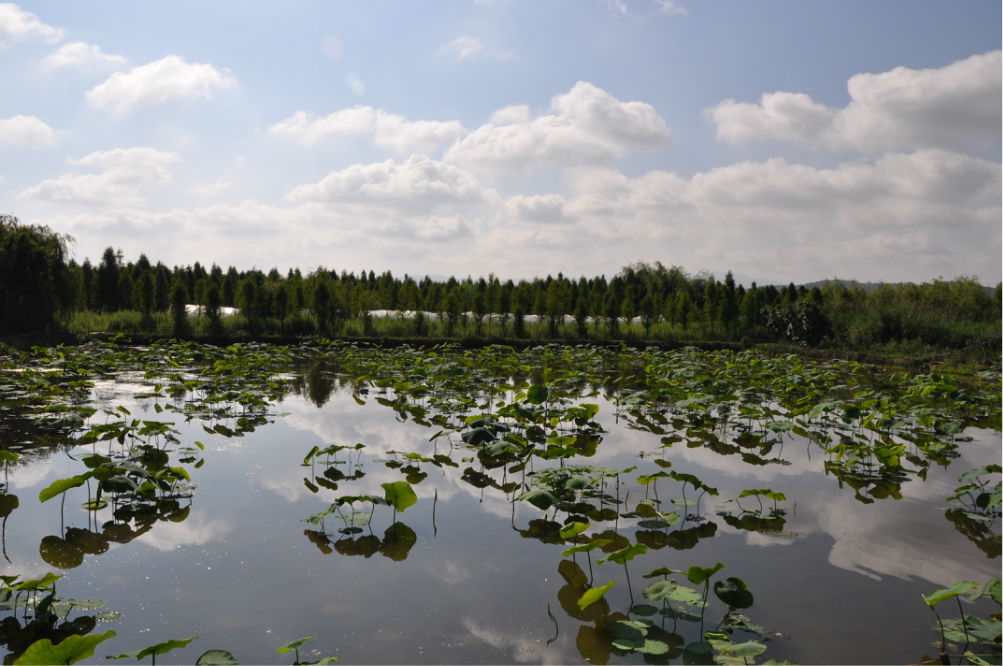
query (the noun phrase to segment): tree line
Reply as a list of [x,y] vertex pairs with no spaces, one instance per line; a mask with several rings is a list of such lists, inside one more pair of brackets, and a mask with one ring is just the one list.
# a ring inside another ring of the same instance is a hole
[[884,285],[871,291],[835,280],[814,287],[737,284],[730,270],[721,281],[708,272],[691,274],[678,266],[638,262],[623,267],[616,275],[570,278],[562,275],[516,281],[492,275],[442,281],[370,270],[357,273],[319,267],[304,275],[298,267],[285,273],[199,264],[170,267],[142,256],[127,262],[122,252],[107,247],[97,265],[66,258],[70,239],[43,227],[21,225],[13,216],[0,217],[0,299],[5,314],[0,333],[56,329],[75,313],[138,313],[145,323],[167,314],[176,333],[190,326],[184,305],[199,305],[210,330],[222,331],[223,307],[239,308],[242,325],[249,332],[334,335],[346,333],[349,322],[357,323],[363,335],[375,334],[374,310],[397,312],[400,335],[524,337],[532,314],[534,335],[557,339],[681,337],[687,339],[768,341],[782,338],[804,345],[868,346],[912,339],[935,346],[964,347],[972,336],[999,338],[1001,285],[991,294],[974,278],[963,277],[914,285]]

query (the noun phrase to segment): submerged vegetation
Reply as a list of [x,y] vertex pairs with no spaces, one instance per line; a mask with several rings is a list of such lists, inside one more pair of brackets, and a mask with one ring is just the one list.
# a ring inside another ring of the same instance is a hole
[[[346,442],[305,450],[291,445],[289,455],[306,473],[301,484],[317,501],[316,514],[289,516],[306,524],[305,541],[322,554],[406,561],[420,540],[416,530],[403,522],[408,508],[429,501],[434,531],[438,493],[415,493],[434,470],[511,504],[511,529],[547,548],[565,585],[556,593],[557,604],[578,626],[575,646],[594,665],[638,652],[646,663],[750,664],[774,651],[783,627],[766,628],[755,621],[754,600],[772,591],[748,589],[752,571],[740,560],[709,565],[687,551],[717,535],[719,523],[748,534],[780,536],[798,499],[781,486],[755,487],[725,495],[688,469],[684,452],[698,447],[751,468],[790,466],[784,445],[816,449],[818,470],[864,505],[901,498],[908,485],[924,483],[932,466],[949,467],[971,440],[966,431],[1002,429],[1000,372],[984,371],[961,383],[936,374],[888,374],[854,361],[813,362],[794,354],[771,358],[755,351],[667,351],[545,345],[520,350],[496,345],[465,352],[454,346],[384,348],[324,340],[297,346],[242,344],[221,348],[174,340],[132,349],[106,343],[34,350],[0,359],[0,459],[9,468],[36,450],[65,450],[79,470],[42,488],[38,502],[59,501],[59,534],[43,537],[38,549],[44,563],[63,572],[166,524],[187,521],[201,472],[214,462],[201,441],[185,439],[177,423],[199,424],[208,437],[246,437],[282,417],[275,405],[295,392],[321,407],[339,390],[362,406],[374,403],[426,429],[433,452],[371,450],[364,442]],[[56,574],[18,583],[18,576],[5,576],[0,609],[15,612],[0,624],[0,641],[18,663],[71,663],[92,654],[97,643],[115,638],[115,632],[94,633],[97,622],[117,619],[109,612],[67,620],[68,613],[103,607],[101,600],[77,601],[55,597]],[[966,614],[958,595],[971,593],[969,603],[999,598],[999,578],[984,584],[965,581],[924,598],[938,621],[940,658],[999,664],[999,614]],[[959,533],[990,558],[1000,557],[1000,464],[991,464],[963,473],[944,513]],[[628,468],[589,464],[612,431],[600,418],[599,397],[611,403],[616,424],[651,441]],[[94,401],[95,383],[126,376],[143,384],[144,415]],[[366,464],[379,464],[398,479],[361,493],[350,488],[367,484]],[[139,660],[185,647],[192,637],[119,654]],[[64,527],[66,502],[85,509],[88,528]],[[24,503],[4,487],[0,502],[5,520]],[[232,654],[211,649],[197,663],[237,663]],[[938,603],[957,598],[960,617],[944,617]],[[523,528],[516,524],[516,506],[530,507],[533,516]],[[294,654],[312,636],[277,648]],[[635,594],[639,571],[649,582]],[[380,538],[373,522],[386,525]]]

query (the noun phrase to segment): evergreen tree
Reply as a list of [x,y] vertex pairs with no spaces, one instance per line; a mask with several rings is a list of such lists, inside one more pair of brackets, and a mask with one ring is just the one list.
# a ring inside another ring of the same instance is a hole
[[676,319],[681,325],[685,333],[692,318],[692,304],[688,292],[683,290],[678,293],[676,300]]
[[465,311],[465,300],[459,285],[454,285],[447,294],[445,300],[444,308],[446,316],[447,330],[447,335],[453,336],[456,327]]
[[107,247],[103,254],[101,262],[97,270],[97,280],[98,306],[101,311],[108,312],[113,312],[119,309],[118,287],[119,283],[119,259],[112,247]]
[[249,328],[255,330],[259,316],[258,287],[253,277],[249,275],[241,282],[237,296],[237,303],[244,315],[248,323]]
[[614,290],[610,289],[606,294],[603,312],[603,316],[606,322],[609,336],[614,339],[618,334],[619,328],[620,306],[620,302]]
[[552,281],[547,289],[546,296],[546,315],[548,323],[548,330],[550,337],[555,338],[558,336],[558,325],[563,324],[565,314],[569,308],[570,296],[569,290],[566,282],[562,279]]
[[621,305],[621,314],[627,327],[627,331],[630,331],[633,323],[633,320],[637,314],[637,306],[635,300],[633,285],[628,284],[625,289],[623,299]]
[[511,315],[512,299],[512,294],[515,288],[512,281],[508,280],[501,288],[498,293],[497,312],[502,331],[502,336],[505,336],[507,323]]
[[739,311],[739,302],[735,282],[732,272],[728,270],[723,286],[720,290],[720,306],[719,318],[723,329],[730,334],[733,333],[738,321]]
[[712,333],[714,333],[715,323],[718,319],[719,313],[719,291],[718,286],[713,277],[709,277],[704,292],[704,317]]
[[170,306],[174,335],[184,335],[187,330],[187,311],[186,306],[189,294],[185,282],[179,279],[173,283],[170,293]]
[[328,284],[328,280],[322,275],[317,275],[317,279],[312,294],[312,307],[314,314],[318,331],[321,333],[327,333],[331,314],[331,293]]
[[578,297],[574,313],[575,324],[578,337],[583,339],[587,337],[587,322],[589,310],[588,309],[588,301],[584,293],[580,293]]
[[276,287],[273,293],[273,302],[274,316],[284,321],[289,313],[290,298],[289,289],[285,281],[279,283]]
[[155,284],[150,269],[142,272],[134,287],[133,301],[137,308],[141,311],[145,318],[149,318],[156,305],[155,300]]
[[205,312],[210,322],[210,327],[212,331],[218,333],[221,329],[221,314],[222,298],[219,287],[214,282],[210,281],[205,293]]

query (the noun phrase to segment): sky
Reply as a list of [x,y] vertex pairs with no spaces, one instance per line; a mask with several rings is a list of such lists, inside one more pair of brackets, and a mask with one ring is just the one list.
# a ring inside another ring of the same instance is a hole
[[1003,12],[1000,2],[731,2],[672,0],[499,0],[157,3],[32,2],[0,5],[0,210],[75,238],[74,259],[97,262],[106,246],[122,250],[127,261],[144,253],[154,262],[288,269],[390,270],[396,275],[533,277],[613,275],[631,261],[655,262],[767,283],[807,282],[830,278],[899,282],[972,275],[993,286],[1002,278]]

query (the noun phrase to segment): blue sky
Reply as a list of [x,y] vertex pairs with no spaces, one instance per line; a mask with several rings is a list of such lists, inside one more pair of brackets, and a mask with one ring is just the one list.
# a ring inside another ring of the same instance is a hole
[[535,276],[612,274],[631,260],[658,261],[770,282],[801,282],[832,277],[897,281],[976,274],[988,285],[1001,279],[1001,9],[999,3],[792,3],[466,0],[434,3],[396,2],[32,3],[0,5],[0,197],[4,210],[75,236],[77,260],[97,258],[108,245],[170,264],[195,262],[240,266],[393,270],[395,274]]

